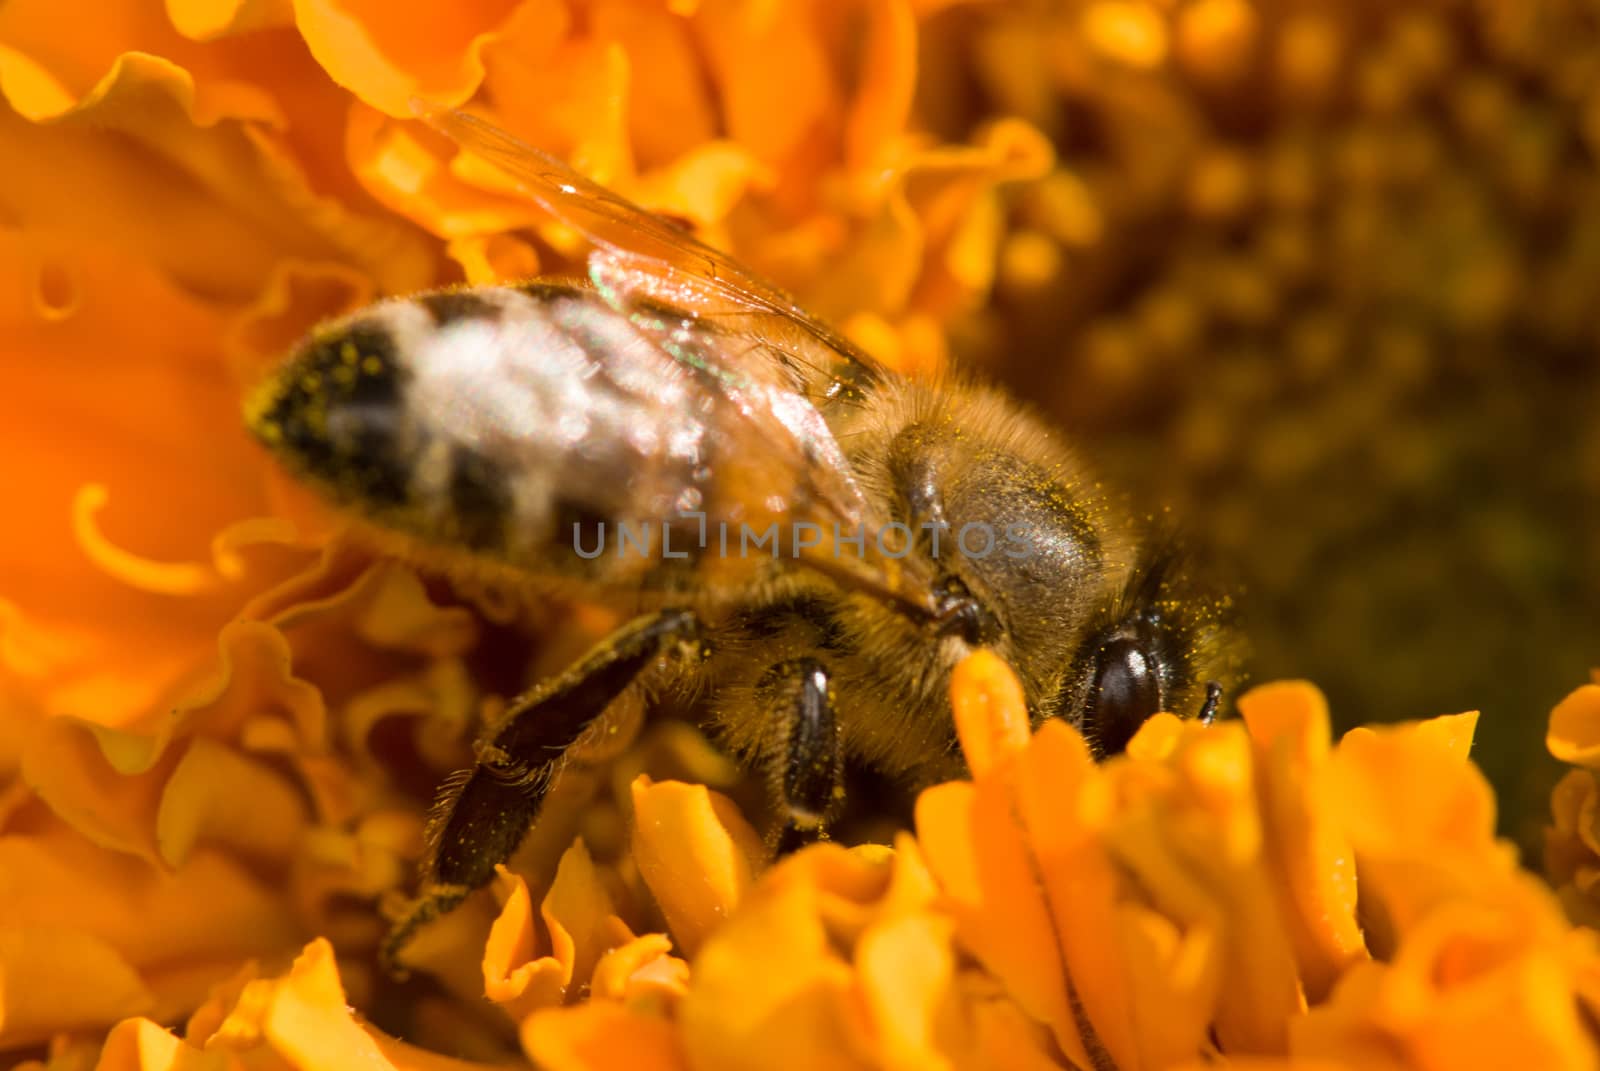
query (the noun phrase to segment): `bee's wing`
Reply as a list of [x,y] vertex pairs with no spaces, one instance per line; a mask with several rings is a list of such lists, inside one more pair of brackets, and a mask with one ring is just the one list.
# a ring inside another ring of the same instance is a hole
[[552,216],[575,229],[596,247],[588,268],[605,296],[626,313],[647,302],[675,306],[696,316],[718,321],[726,329],[763,334],[773,352],[806,369],[808,393],[815,398],[849,400],[887,372],[856,346],[801,308],[789,294],[698,239],[576,172],[567,164],[479,117],[457,109],[438,108],[414,98],[410,104],[419,117],[460,146],[502,170]]
[[[799,560],[843,581],[931,613],[934,606],[927,579],[904,569],[875,540],[885,521],[873,513],[821,410],[856,403],[884,370],[779,290],[717,251],[573,171],[569,166],[485,121],[461,111],[434,109],[414,101],[413,108],[432,126],[506,173],[552,216],[577,230],[595,245],[587,267],[601,299],[628,318],[662,353],[692,373],[719,438],[746,451],[742,459],[725,449],[720,463],[729,482],[748,486],[747,497],[781,495],[786,520],[815,523],[827,536],[866,532],[865,550],[843,550],[831,538]],[[749,468],[746,474],[726,472],[731,467]]]

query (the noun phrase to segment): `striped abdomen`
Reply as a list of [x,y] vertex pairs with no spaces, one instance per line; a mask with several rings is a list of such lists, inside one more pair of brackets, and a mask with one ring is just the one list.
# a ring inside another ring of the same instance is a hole
[[[758,532],[776,518],[802,515],[819,495],[806,484],[818,435],[834,450],[822,419],[797,395],[781,361],[726,352],[730,342],[689,317],[638,325],[580,285],[535,283],[516,288],[457,289],[385,302],[317,330],[252,401],[248,415],[253,432],[299,474],[382,526],[542,573],[603,585],[667,589],[689,586],[698,566],[738,572],[754,559],[717,548],[716,518],[729,518]],[[711,517],[709,547],[704,544],[698,513]]]

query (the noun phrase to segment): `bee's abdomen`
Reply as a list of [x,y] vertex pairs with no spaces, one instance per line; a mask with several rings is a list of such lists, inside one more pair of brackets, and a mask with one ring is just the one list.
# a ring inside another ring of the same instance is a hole
[[559,283],[534,283],[518,288],[456,289],[389,301],[317,330],[254,397],[247,412],[251,429],[289,468],[342,505],[389,529],[532,569],[601,584],[657,581],[639,574],[662,565],[673,572],[688,567],[658,556],[647,562],[578,555],[629,519],[661,516],[708,471],[704,429],[693,403],[692,369],[667,357],[589,290]]
[[412,445],[402,431],[405,371],[399,359],[394,334],[381,322],[358,322],[341,329],[317,333],[253,400],[248,415],[252,431],[298,473],[330,487],[341,500],[366,503],[376,507],[400,507],[409,502],[414,464]]

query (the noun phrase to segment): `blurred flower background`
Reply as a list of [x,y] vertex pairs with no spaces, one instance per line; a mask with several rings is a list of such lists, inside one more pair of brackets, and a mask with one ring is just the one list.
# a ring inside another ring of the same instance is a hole
[[1593,298],[1600,258],[1600,8],[1581,0],[1377,2],[1103,2],[970,7],[930,26],[942,76],[929,84],[930,113],[953,130],[988,112],[1022,115],[1053,140],[1061,162],[1047,179],[1017,192],[993,301],[956,332],[1088,440],[1109,473],[1161,504],[1240,581],[1256,679],[1314,678],[1347,719],[1384,720],[1459,708],[1484,711],[1477,756],[1502,793],[1502,829],[1533,847],[1551,774],[1536,737],[1545,712],[1596,660],[1595,606],[1600,603],[1600,321]]
[[[229,1054],[267,1066],[458,1066],[368,1028],[344,1009],[462,1060],[532,1056],[549,1067],[737,1065],[764,1031],[877,1065],[1170,1067],[1219,1052],[1448,1068],[1510,1052],[1534,1066],[1590,1066],[1600,977],[1588,929],[1566,929],[1549,893],[1513,869],[1493,826],[1549,871],[1570,916],[1596,918],[1600,687],[1573,690],[1595,662],[1600,566],[1600,312],[1600,7],[1562,0],[989,0],[697,0],[514,0],[389,4],[352,0],[0,0],[0,325],[8,531],[0,546],[0,1049],[72,1067],[158,1067]],[[450,584],[368,556],[246,441],[238,399],[311,324],[386,294],[570,268],[577,250],[527,202],[410,118],[411,96],[470,106],[775,277],[887,362],[916,375],[953,360],[980,366],[1060,421],[1141,508],[1170,513],[1217,576],[1237,578],[1255,679],[1313,678],[1345,727],[1481,708],[1473,751],[1500,800],[1462,762],[1471,719],[1351,737],[1329,758],[1327,712],[1310,690],[1266,690],[1248,727],[1213,736],[1157,724],[1128,763],[1090,774],[1066,733],[1019,731],[1000,669],[975,670],[963,695],[1008,743],[973,759],[975,779],[930,793],[891,857],[823,848],[762,874],[757,795],[697,733],[666,721],[565,787],[501,884],[417,942],[412,986],[385,980],[370,955],[420,853],[421,812],[438,777],[468,761],[474,728],[533,676],[562,665],[614,622],[605,612]],[[774,934],[797,971],[771,978]]]

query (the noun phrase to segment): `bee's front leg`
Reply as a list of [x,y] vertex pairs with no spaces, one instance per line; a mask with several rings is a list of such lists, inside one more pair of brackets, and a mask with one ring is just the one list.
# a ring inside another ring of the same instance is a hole
[[843,758],[827,670],[815,659],[801,658],[777,664],[762,677],[757,693],[774,718],[773,786],[783,820],[776,834],[777,854],[791,852],[820,837],[843,803]]
[[509,858],[526,835],[570,747],[662,655],[685,643],[698,643],[699,626],[692,612],[674,609],[640,617],[623,626],[561,674],[521,695],[476,744],[476,765],[449,778],[430,814],[419,896],[393,927],[379,954],[386,968],[398,972],[397,955],[419,927],[448,911],[493,878],[496,866]]

